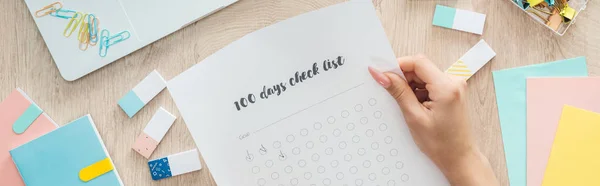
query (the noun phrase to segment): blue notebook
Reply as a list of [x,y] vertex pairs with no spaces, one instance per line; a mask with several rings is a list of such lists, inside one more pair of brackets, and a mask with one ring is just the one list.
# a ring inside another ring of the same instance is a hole
[[92,120],[91,116],[87,115],[19,147],[10,151],[12,158],[24,181],[27,186],[47,186],[51,185],[78,186],[119,186],[123,185],[104,145]]

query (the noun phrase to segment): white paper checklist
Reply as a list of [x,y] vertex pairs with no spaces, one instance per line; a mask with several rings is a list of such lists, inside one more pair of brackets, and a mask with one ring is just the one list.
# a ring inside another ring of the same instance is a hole
[[413,140],[398,106],[392,97],[370,77],[366,67],[373,66],[382,71],[394,71],[399,73],[396,59],[370,1],[350,1],[288,19],[250,34],[236,41],[169,81],[168,88],[196,144],[216,182],[219,186],[265,185],[449,185],[443,175],[430,160],[418,149]]

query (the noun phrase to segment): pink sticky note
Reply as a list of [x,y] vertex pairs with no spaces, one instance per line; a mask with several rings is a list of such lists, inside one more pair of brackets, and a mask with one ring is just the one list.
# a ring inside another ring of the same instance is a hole
[[531,78],[527,79],[527,186],[541,186],[557,128],[564,105],[569,105],[596,112],[600,112],[600,77],[584,77],[580,78]]
[[25,186],[18,171],[13,162],[9,152],[12,149],[26,143],[55,129],[58,127],[46,114],[39,115],[27,129],[22,134],[18,134],[13,131],[13,125],[17,120],[28,108],[33,102],[19,89],[12,92],[0,105],[0,163],[1,171],[0,178],[2,185],[19,186]]

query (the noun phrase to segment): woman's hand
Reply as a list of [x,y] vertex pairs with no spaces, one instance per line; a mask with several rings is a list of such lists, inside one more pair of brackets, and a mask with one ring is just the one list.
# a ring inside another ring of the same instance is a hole
[[398,62],[407,80],[403,80],[399,75],[390,72],[382,73],[370,67],[369,71],[375,80],[383,86],[395,98],[403,113],[414,140],[418,146],[440,169],[452,185],[467,186],[484,185],[488,186],[499,185],[486,157],[482,155],[475,143],[467,113],[466,104],[466,83],[464,79],[448,75],[439,70],[431,61],[424,56],[410,56],[398,58]]

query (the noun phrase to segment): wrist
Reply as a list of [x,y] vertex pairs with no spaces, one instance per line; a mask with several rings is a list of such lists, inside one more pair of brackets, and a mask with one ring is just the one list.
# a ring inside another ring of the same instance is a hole
[[443,163],[440,167],[441,170],[451,184],[452,185],[459,185],[463,186],[472,185],[481,185],[481,183],[490,183],[487,181],[491,181],[496,180],[488,160],[478,149],[473,149],[466,152],[458,157],[454,158]]

